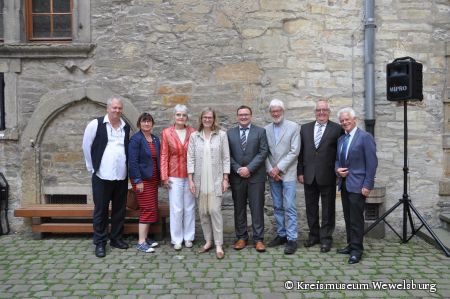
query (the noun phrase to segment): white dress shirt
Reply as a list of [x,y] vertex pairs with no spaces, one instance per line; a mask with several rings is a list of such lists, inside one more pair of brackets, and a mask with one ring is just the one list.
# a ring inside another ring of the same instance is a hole
[[[251,124],[250,124],[246,127],[248,129],[246,130],[245,131],[246,139],[248,142],[248,137],[251,126]],[[240,124],[239,127],[239,135],[240,137],[242,133],[241,129],[244,128],[244,126],[243,128]]]
[[[102,157],[99,169],[96,174],[100,178],[104,180],[124,180],[127,175],[125,148],[124,140],[125,138],[125,122],[120,118],[121,123],[117,130],[113,128],[109,120],[108,115],[104,116],[104,123],[106,123],[106,127],[108,138],[108,142]],[[83,138],[83,153],[84,153],[87,170],[93,173],[94,169],[92,162],[91,151],[91,147],[96,135],[98,124],[97,119],[93,119],[86,127]]]
[[323,135],[323,134],[326,128],[328,122],[324,123],[325,124],[320,124],[320,123],[316,121],[314,128],[314,138],[317,134],[317,130],[318,131],[320,125],[322,125],[322,137]]

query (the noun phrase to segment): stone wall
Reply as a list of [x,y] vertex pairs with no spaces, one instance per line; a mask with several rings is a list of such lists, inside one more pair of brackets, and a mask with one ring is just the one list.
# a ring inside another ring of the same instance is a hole
[[[83,171],[83,161],[80,148],[83,129],[88,120],[103,113],[103,107],[89,101],[91,97],[77,98],[73,106],[63,105],[42,122],[42,128],[37,128],[38,144],[33,148],[23,134],[35,124],[29,120],[39,118],[40,108],[49,94],[57,92],[63,96],[81,88],[93,87],[125,97],[136,111],[149,111],[155,115],[157,134],[171,122],[172,106],[184,102],[191,110],[191,123],[196,126],[199,111],[207,105],[217,109],[221,124],[225,129],[235,124],[235,108],[243,103],[253,108],[255,124],[264,125],[270,120],[266,110],[269,100],[276,97],[286,102],[288,118],[301,124],[313,120],[314,101],[320,97],[330,98],[333,118],[340,107],[353,106],[362,120],[358,124],[364,128],[364,64],[363,1],[351,0],[304,1],[294,0],[188,0],[97,0],[91,2],[91,41],[96,47],[87,57],[27,58],[18,59],[0,58],[0,65],[13,60],[20,65],[14,85],[17,96],[17,126],[9,129],[19,136],[0,139],[0,169],[10,181],[13,207],[25,202],[41,202],[43,194],[38,191],[64,186],[89,188],[87,173]],[[445,181],[443,142],[443,102],[448,100],[448,50],[445,43],[450,42],[450,5],[448,0],[377,0],[376,9],[375,70],[376,74],[375,131],[379,161],[376,184],[387,187],[387,207],[393,205],[402,194],[403,140],[403,108],[397,104],[386,101],[385,66],[395,58],[409,55],[424,64],[424,101],[409,105],[409,192],[415,204],[433,224],[437,223],[437,203],[448,198],[439,194],[439,181]],[[299,202],[303,204],[303,191],[299,185]],[[20,221],[15,220],[14,230],[20,228]],[[39,187],[30,187],[31,182]]]

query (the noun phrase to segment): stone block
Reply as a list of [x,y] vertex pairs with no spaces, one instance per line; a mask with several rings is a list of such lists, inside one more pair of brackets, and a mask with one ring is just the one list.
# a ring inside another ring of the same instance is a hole
[[217,12],[215,16],[216,24],[219,26],[217,27],[227,28],[231,28],[233,27],[233,23],[229,20],[228,16],[226,15],[222,12]]
[[78,162],[83,160],[83,156],[81,152],[79,151],[75,152],[73,152],[57,153],[53,155],[52,160],[57,163],[65,162],[66,163],[71,163]]
[[264,29],[254,29],[250,28],[252,29],[243,29],[242,32],[242,36],[246,38],[253,38],[261,36],[265,33],[266,30]]
[[309,3],[307,6],[308,11],[313,14],[321,14],[319,15],[325,14],[329,14],[329,8],[326,6],[322,4],[315,4]]
[[218,83],[224,83],[236,81],[240,81],[250,83],[258,83],[263,73],[256,62],[243,62],[241,63],[232,64],[217,68],[215,71],[215,78]]
[[283,29],[286,33],[291,35],[296,34],[300,32],[304,35],[309,35],[323,30],[322,26],[318,23],[310,20],[302,19],[294,19],[292,20],[287,20],[283,22]]
[[275,11],[286,10],[291,11],[300,10],[300,11],[304,10],[304,6],[303,1],[291,0],[260,0],[260,5],[262,10],[277,10]]
[[178,82],[164,83],[160,85],[159,86],[157,92],[159,94],[177,94],[175,93],[182,94],[187,94],[192,92],[193,87],[192,82],[188,81],[184,82]]
[[185,95],[164,95],[163,98],[163,104],[167,106],[174,106],[177,104],[184,104],[186,105],[189,99],[189,96]]
[[439,195],[442,196],[450,196],[450,179],[443,179],[439,181]]

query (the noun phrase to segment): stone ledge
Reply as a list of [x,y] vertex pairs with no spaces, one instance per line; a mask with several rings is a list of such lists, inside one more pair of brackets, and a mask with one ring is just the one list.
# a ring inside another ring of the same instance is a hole
[[15,44],[0,44],[0,58],[87,58],[92,50],[96,47],[96,44],[90,43],[75,43],[59,44],[41,43],[37,44],[25,43],[17,43]]
[[17,128],[11,128],[13,129],[8,129],[1,131],[0,132],[0,141],[4,141],[8,140],[17,141],[19,140],[19,136]]
[[450,194],[450,180],[448,179],[443,179],[439,181],[439,195],[442,196],[449,196]]

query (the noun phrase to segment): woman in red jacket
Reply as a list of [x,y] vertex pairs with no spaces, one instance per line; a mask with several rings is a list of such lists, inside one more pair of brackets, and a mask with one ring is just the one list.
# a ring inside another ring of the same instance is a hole
[[174,108],[173,112],[174,118],[174,125],[167,128],[162,131],[161,159],[161,179],[164,186],[168,188],[170,208],[170,224],[171,242],[176,250],[181,250],[183,241],[185,246],[189,248],[193,246],[193,242],[195,234],[195,201],[189,189],[187,169],[187,152],[190,135],[195,129],[187,125],[188,115],[188,110],[186,106],[178,104]]

